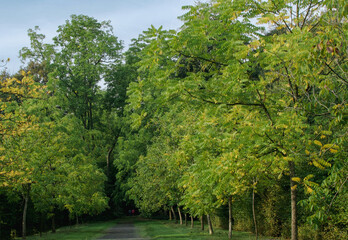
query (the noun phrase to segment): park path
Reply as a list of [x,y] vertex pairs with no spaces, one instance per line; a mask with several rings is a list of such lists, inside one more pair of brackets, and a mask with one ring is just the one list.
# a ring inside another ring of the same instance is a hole
[[97,239],[110,240],[146,240],[145,238],[141,238],[137,233],[135,227],[132,223],[118,223],[118,224],[113,227],[112,227],[107,230],[106,229],[105,235]]

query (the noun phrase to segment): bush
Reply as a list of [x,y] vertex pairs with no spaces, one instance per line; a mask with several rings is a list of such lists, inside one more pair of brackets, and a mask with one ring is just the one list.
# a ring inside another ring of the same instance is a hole
[[329,240],[347,239],[348,239],[348,229],[346,228],[344,228],[342,229],[336,226],[332,225],[328,225],[328,226],[324,228],[324,230],[322,234],[322,239]]

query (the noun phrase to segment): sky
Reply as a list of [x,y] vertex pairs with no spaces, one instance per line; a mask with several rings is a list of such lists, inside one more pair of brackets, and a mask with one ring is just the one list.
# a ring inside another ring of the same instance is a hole
[[55,36],[59,25],[63,25],[67,19],[68,20],[72,14],[84,14],[93,17],[99,21],[110,20],[114,29],[114,33],[118,38],[124,42],[125,48],[130,43],[132,38],[137,38],[140,33],[148,28],[152,25],[158,27],[162,25],[164,29],[178,29],[183,23],[176,18],[186,12],[180,8],[185,5],[193,5],[196,0],[0,0],[0,60],[10,58],[10,62],[6,64],[7,71],[12,74],[18,71],[22,64],[18,58],[18,52],[23,47],[29,47],[30,42],[27,33],[28,29],[39,26],[42,34],[46,35],[47,43]]

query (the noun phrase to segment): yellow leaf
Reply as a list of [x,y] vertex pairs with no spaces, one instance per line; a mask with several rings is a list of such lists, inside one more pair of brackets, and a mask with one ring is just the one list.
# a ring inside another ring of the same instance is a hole
[[330,151],[332,153],[336,153],[339,152],[335,149],[331,148]]
[[321,148],[325,149],[327,148],[331,148],[335,145],[331,144],[326,144]]
[[313,191],[313,189],[307,186],[306,189],[306,190],[310,195]]
[[322,143],[320,141],[316,140],[314,140],[314,144],[315,144],[321,147],[322,145]]
[[301,181],[302,180],[298,177],[294,177],[293,176],[292,181],[300,183]]

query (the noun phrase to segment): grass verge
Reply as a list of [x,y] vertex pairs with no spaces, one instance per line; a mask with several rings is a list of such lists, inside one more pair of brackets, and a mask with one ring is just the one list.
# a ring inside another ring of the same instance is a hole
[[106,222],[101,222],[85,224],[77,225],[79,226],[64,227],[57,229],[56,233],[53,234],[49,232],[47,233],[43,233],[41,238],[39,235],[28,236],[26,240],[93,240],[98,238],[99,237],[104,235],[104,230],[108,229],[116,224],[116,221],[110,221]]
[[[192,230],[189,225],[187,226],[173,223],[169,221],[155,220],[144,220],[142,221],[137,221],[134,223],[136,227],[138,232],[141,236],[149,239],[164,240],[172,239],[179,240],[224,240],[228,239],[228,231],[220,229],[214,229],[214,234],[209,236],[208,231],[206,225],[206,230],[202,231],[197,223]],[[234,231],[232,239],[235,240],[255,240],[255,235],[251,233],[244,232],[240,232]],[[263,237],[259,237],[258,240],[271,240],[271,238]]]
[[[197,221],[193,229],[188,226],[176,224],[172,221],[164,220],[155,220],[143,219],[135,217],[127,217],[113,221],[84,224],[76,226],[59,228],[55,234],[49,233],[43,233],[41,238],[39,235],[29,236],[28,235],[27,240],[94,240],[104,235],[105,234],[105,230],[118,224],[127,223],[134,223],[136,230],[140,236],[147,239],[166,240],[172,239],[175,240],[224,240],[228,239],[228,230],[214,229],[214,235],[208,235],[207,225],[205,231],[201,231],[200,226]],[[232,239],[235,240],[255,240],[255,235],[245,232],[240,232],[234,231]],[[275,238],[259,237],[258,240],[270,240]]]

